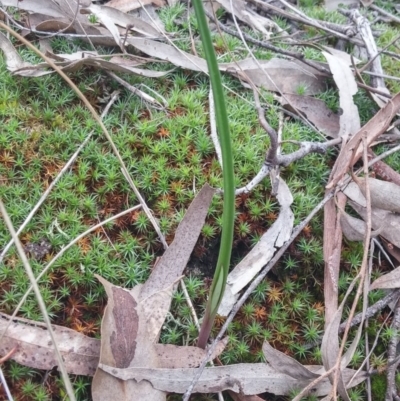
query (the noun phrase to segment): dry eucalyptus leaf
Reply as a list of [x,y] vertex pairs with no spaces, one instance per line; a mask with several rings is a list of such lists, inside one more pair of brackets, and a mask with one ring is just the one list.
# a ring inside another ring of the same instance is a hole
[[31,67],[33,64],[23,61],[23,60],[9,39],[0,31],[0,48],[3,52],[5,59],[7,68],[10,72],[14,72],[21,68]]
[[[340,324],[342,313],[342,305],[337,310],[330,322],[327,326],[323,337],[321,346],[321,350],[323,365],[326,371],[332,368],[336,363],[339,353],[339,341],[338,332]],[[329,377],[330,382],[333,383],[333,375],[337,375],[338,378],[337,383],[337,388],[340,395],[345,401],[350,401],[346,390],[345,381],[341,369],[338,373],[336,372],[332,373]]]
[[[295,93],[301,85],[307,95],[319,93],[325,90],[325,77],[311,67],[301,65],[295,61],[291,61],[283,59],[274,59],[260,62],[263,69],[268,72],[269,77],[264,73],[254,61],[255,60],[248,59],[233,63],[221,63],[219,66],[220,70],[230,73],[236,76],[236,71],[244,72],[255,85],[273,91],[288,93]],[[148,39],[128,37],[125,41],[147,55],[167,61],[179,67],[195,71],[208,71],[206,61],[201,58],[179,50],[168,44],[162,43]]]
[[[49,336],[46,327],[42,323],[16,317],[0,343],[0,357],[4,356],[16,346],[16,352],[9,358],[23,365],[38,369],[50,370],[57,366],[56,359],[52,356],[53,350],[49,342]],[[60,326],[53,325],[55,335],[63,356],[68,373],[79,375],[93,376],[98,365],[100,352],[100,340],[86,336],[74,330]],[[160,368],[187,368],[199,366],[206,355],[206,350],[193,346],[178,346],[166,344],[154,344]],[[11,316],[0,313],[0,335],[4,331]],[[228,338],[224,338],[217,346],[212,359],[220,355],[227,344]]]
[[324,205],[324,223],[323,246],[323,253],[325,265],[324,268],[324,289],[325,311],[325,328],[330,323],[336,313],[338,306],[338,284],[341,258],[342,242],[342,231],[340,223],[340,217],[339,210],[344,210],[347,199],[343,193],[337,192],[336,201],[332,198]]
[[123,12],[128,13],[128,12],[142,7],[142,5],[144,6],[148,4],[153,4],[157,6],[157,7],[161,7],[165,5],[165,2],[162,0],[111,0],[105,4],[105,6],[110,7],[112,7]]
[[[303,388],[311,382],[310,380],[298,380],[277,371],[267,364],[256,364],[246,363],[242,364],[206,368],[194,388],[193,392],[202,393],[216,392],[229,390],[246,395],[253,395],[268,392],[277,395],[286,395],[295,389]],[[102,364],[98,367],[122,380],[131,381],[150,381],[155,389],[177,393],[184,393],[190,385],[197,370],[193,369],[157,369],[135,368],[120,369]],[[311,390],[317,397],[327,395],[331,389],[329,381],[326,377]],[[364,372],[359,372],[348,386],[353,387],[367,378]],[[348,384],[357,371],[350,369],[344,369],[343,373],[344,381]],[[321,366],[305,366],[316,373],[322,374],[323,370]]]
[[1,4],[6,7],[13,7],[24,10],[54,17],[61,17],[61,18],[65,17],[65,14],[59,5],[55,1],[49,0],[40,0],[42,1],[34,0],[22,0],[24,1],[16,0],[1,0]]
[[[340,117],[326,106],[325,102],[314,97],[290,94],[285,94],[285,96],[281,98],[282,105],[287,109],[293,112],[297,112],[298,110],[304,114],[305,118],[313,124],[316,128],[327,136],[333,138],[337,138],[340,128]],[[293,110],[292,106],[294,106],[297,110]]]
[[278,218],[253,248],[235,268],[228,274],[226,289],[218,311],[221,316],[227,316],[231,310],[239,295],[239,293],[256,275],[262,268],[272,257],[278,248],[282,246],[290,237],[293,227],[294,217],[290,207],[293,201],[293,198],[287,185],[283,179],[278,178],[279,182],[277,198],[281,206]]
[[82,13],[91,13],[97,17],[101,24],[105,26],[109,31],[112,35],[114,39],[116,44],[120,47],[123,52],[124,50],[124,46],[122,40],[121,40],[119,31],[114,22],[112,18],[110,18],[107,7],[103,7],[95,4],[91,4],[90,7],[81,10]]
[[265,357],[268,364],[278,372],[285,374],[293,378],[300,380],[311,380],[316,379],[319,375],[311,371],[306,368],[296,360],[281,352],[273,348],[269,343],[265,341],[262,348]]
[[[276,26],[273,22],[268,19],[256,13],[249,8],[246,8],[246,4],[244,0],[235,0],[231,2],[230,0],[218,0],[218,3],[222,5],[229,13],[234,14],[236,18],[244,22],[254,29],[262,33],[265,37],[269,38],[271,34],[270,30]],[[269,30],[266,29],[267,26]]]
[[[157,354],[153,343],[149,340],[145,312],[138,300],[141,288],[140,284],[129,291],[113,285],[102,278],[96,275],[105,288],[108,299],[101,325],[101,339],[100,362],[116,368],[140,367],[155,368],[159,366]],[[92,395],[93,401],[107,401],[114,399],[121,401],[129,401],[133,399],[155,401],[166,401],[166,394],[162,391],[154,389],[148,381],[144,380],[138,383],[134,381],[124,381],[110,375],[98,368],[92,382]]]
[[389,126],[393,118],[396,114],[400,107],[400,93],[394,96],[387,104],[387,105],[378,111],[348,142],[342,149],[338,157],[332,170],[331,180],[330,181],[326,188],[331,189],[332,188],[341,181],[351,165],[354,165],[362,155],[363,143],[363,138],[365,138],[368,146],[370,146]]
[[[208,351],[198,347],[190,346],[179,346],[167,344],[156,344],[156,350],[159,360],[160,368],[171,368],[175,369],[180,368],[193,368],[199,366],[206,356]],[[217,346],[210,359],[212,360],[219,356],[223,351],[228,343],[229,339],[230,338],[226,337],[218,342]]]
[[160,331],[171,302],[172,289],[182,275],[204,224],[206,216],[214,194],[215,190],[206,184],[196,196],[189,207],[184,217],[180,223],[176,231],[174,240],[158,262],[151,274],[148,280],[144,283],[140,293],[139,299],[145,311],[146,318],[151,320],[154,317],[152,324],[152,331],[148,333],[150,341],[157,342]]
[[351,5],[358,4],[358,0],[325,0],[325,7],[327,10],[328,11],[332,11],[336,10],[339,6],[340,5]]
[[[275,58],[270,60],[260,62],[262,69],[260,69],[258,65],[253,67],[249,65],[246,69],[242,67],[243,71],[252,82],[258,87],[262,87],[271,91],[288,94],[297,93],[299,89],[303,90],[305,95],[312,95],[320,93],[326,90],[325,80],[325,76],[311,67],[301,64],[295,60],[290,60]],[[226,70],[234,75],[238,67],[233,63],[227,63],[220,66],[221,70]]]
[[66,18],[62,19],[49,19],[39,23],[35,26],[35,29],[39,31],[52,32],[58,32],[62,30],[63,30],[64,33],[75,33],[76,31],[75,29]]
[[[136,60],[123,59],[120,57],[112,57],[109,61],[97,56],[97,54],[93,52],[78,52],[71,54],[58,54],[60,55],[51,54],[47,55],[57,60],[66,60],[64,61],[57,61],[56,64],[65,72],[74,72],[79,70],[85,66],[90,66],[103,69],[108,71],[133,74],[151,78],[158,78],[167,75],[171,71],[158,71],[142,69],[135,66],[138,65]],[[40,63],[36,65],[29,64],[20,67],[12,72],[16,75],[27,76],[40,76],[55,72],[51,68],[50,70],[47,63]]]
[[343,211],[340,211],[341,215],[340,220],[342,231],[346,238],[350,241],[363,241],[364,237],[365,237],[366,225],[364,221],[353,217]]
[[348,62],[340,58],[323,50],[323,54],[327,60],[334,79],[339,91],[340,107],[342,112],[340,116],[340,128],[339,137],[345,137],[346,139],[359,131],[361,125],[359,116],[358,109],[354,102],[353,97],[358,92],[358,87],[355,78]]
[[387,289],[400,288],[400,267],[397,267],[397,268],[390,272],[380,277],[373,282],[370,286],[370,290],[379,289]]
[[148,39],[127,37],[126,43],[131,45],[142,52],[150,56],[167,61],[179,67],[195,71],[208,71],[206,61],[201,58],[179,50],[172,46],[171,45],[155,41]]
[[[0,344],[0,355],[4,356],[16,346],[16,351],[10,358],[22,365],[38,369],[51,370],[58,365],[55,355],[50,336],[47,329],[42,323],[19,318],[15,318],[4,335]],[[73,330],[64,327],[53,325],[54,334],[66,367],[67,371],[78,375],[93,375],[98,364],[100,349],[100,341],[86,336]],[[9,321],[10,317],[1,313],[0,316],[0,334],[2,335]]]
[[[392,213],[382,209],[373,208],[371,212],[371,221],[373,230],[378,230],[379,234],[395,246],[400,248],[400,214]],[[367,213],[366,209],[355,202],[349,200],[349,203],[358,214],[362,217],[364,221],[367,219]]]
[[[378,208],[394,212],[400,213],[400,187],[393,183],[373,178],[368,178],[369,190],[370,190],[371,206],[374,208]],[[357,182],[364,196],[366,196],[366,190],[365,177],[360,177],[362,178],[357,178]]]
[[[123,12],[111,7],[103,6],[96,6],[95,9],[96,12],[106,16],[110,23],[122,27],[126,29],[128,27],[135,32],[139,33],[144,36],[151,37],[156,37],[160,36],[160,32],[148,23],[130,14]],[[93,12],[94,4],[90,7],[81,11],[83,12]],[[118,40],[119,38],[119,30],[118,33]]]

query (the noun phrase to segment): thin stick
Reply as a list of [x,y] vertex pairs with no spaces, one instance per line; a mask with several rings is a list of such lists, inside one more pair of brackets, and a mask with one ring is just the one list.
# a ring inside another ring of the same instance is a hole
[[60,352],[57,344],[55,338],[49,317],[40,290],[36,281],[31,267],[21,243],[16,233],[3,203],[0,198],[0,211],[5,222],[14,240],[18,252],[34,291],[42,314],[48,330],[51,340],[54,346],[55,353],[59,369],[61,373],[67,393],[71,401],[76,401],[72,385],[67,372]]
[[4,390],[6,394],[9,401],[13,401],[13,397],[12,396],[5,378],[2,370],[0,366],[0,380],[4,388]]

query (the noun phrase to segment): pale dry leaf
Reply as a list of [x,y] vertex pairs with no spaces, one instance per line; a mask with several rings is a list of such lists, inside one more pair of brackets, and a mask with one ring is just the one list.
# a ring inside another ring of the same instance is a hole
[[[376,208],[382,209],[394,212],[400,213],[400,187],[393,183],[368,177],[368,182],[371,200],[371,207]],[[365,178],[360,176],[356,181],[360,188],[364,196],[366,195]]]
[[62,18],[66,16],[65,15],[62,10],[56,2],[51,0],[43,0],[39,1],[35,0],[22,0],[24,1],[16,0],[1,0],[0,2],[2,6],[9,7],[14,7],[20,9],[53,17],[58,17]]
[[[371,223],[373,229],[378,231],[380,235],[386,239],[389,242],[399,248],[400,248],[400,215],[396,213],[389,212],[383,209],[373,208],[371,212]],[[353,208],[360,216],[364,221],[367,219],[367,213],[366,209],[355,202],[349,200],[349,203]]]
[[[301,65],[295,61],[291,61],[283,59],[274,59],[260,62],[262,68],[268,72],[269,78],[252,59],[246,59],[238,62],[224,63],[219,64],[219,70],[238,76],[238,72],[246,74],[256,86],[266,88],[264,89],[286,93],[296,93],[299,87],[303,88],[306,95],[311,95],[323,92],[325,89],[325,78],[322,74],[310,67]],[[204,59],[179,50],[168,44],[162,43],[148,39],[128,37],[125,41],[147,55],[167,61],[179,67],[195,71],[208,71],[207,64]]]
[[[22,365],[43,370],[52,370],[57,364],[45,325],[39,322],[20,318],[15,318],[0,343],[0,357],[5,356],[11,349],[16,348],[16,352],[9,358]],[[53,325],[54,333],[69,374],[93,376],[99,363],[100,347],[100,340],[86,336],[74,330],[61,326]],[[199,366],[206,355],[206,350],[193,346],[180,346],[161,344],[154,344],[160,368],[189,368]],[[224,338],[217,346],[211,358],[213,359],[219,356],[225,348],[228,339]],[[4,332],[9,320],[10,316],[0,313],[0,335]]]
[[[323,365],[326,371],[330,370],[336,363],[339,353],[339,341],[338,332],[341,318],[342,314],[342,306],[339,306],[332,318],[330,322],[326,327],[323,337],[321,347],[321,353]],[[328,377],[332,384],[334,379],[334,375],[337,375],[337,388],[340,395],[345,401],[350,401],[348,394],[347,394],[345,382],[343,375],[343,371],[341,368],[339,372],[334,372]]]
[[[199,366],[206,356],[208,351],[194,346],[180,346],[168,344],[156,344],[156,350],[159,360],[160,368],[191,368]],[[227,337],[219,341],[210,359],[212,360],[218,357],[223,351],[228,343],[229,338]]]
[[294,216],[290,207],[293,201],[290,190],[285,182],[282,178],[278,178],[278,192],[277,197],[278,201],[281,206],[278,218],[265,234],[263,234],[259,241],[253,248],[233,270],[228,274],[226,289],[218,311],[221,316],[227,316],[231,310],[239,295],[239,292],[248,284],[273,256],[277,249],[281,247],[289,238],[293,229]]
[[[151,25],[144,21],[130,14],[123,12],[111,7],[103,6],[96,6],[96,10],[107,16],[111,23],[126,29],[127,27],[135,32],[140,34],[146,37],[152,37],[156,38],[160,36],[160,32]],[[93,5],[87,9],[81,11],[92,10]]]
[[[313,124],[316,128],[327,136],[333,138],[337,138],[340,130],[340,116],[327,107],[324,101],[313,97],[300,95],[289,94],[284,94],[286,95],[280,99],[283,106],[291,111],[296,113],[299,111],[304,114],[305,118]],[[291,107],[293,106],[297,109],[295,110]]]
[[293,378],[300,380],[311,380],[315,379],[320,376],[315,373],[310,371],[297,361],[289,356],[275,349],[266,341],[263,344],[262,349],[267,362],[273,368],[278,372],[285,374]]
[[[257,31],[261,32],[265,36],[263,37],[269,38],[271,34],[271,29],[275,27],[274,23],[268,19],[254,12],[250,9],[246,7],[245,1],[241,0],[222,0],[218,0],[218,3],[222,5],[229,13],[234,14],[236,18],[244,22],[252,28]],[[269,29],[267,31],[266,27]]]
[[350,241],[363,241],[365,235],[366,225],[364,221],[351,216],[344,211],[340,211],[341,215],[340,220],[342,231],[346,238]]
[[381,289],[387,289],[400,288],[400,267],[397,267],[392,271],[388,273],[383,275],[375,280],[370,286],[370,290]]
[[233,391],[228,391],[229,395],[233,400],[234,401],[264,401],[264,399],[256,395],[246,395],[234,393]]
[[[122,41],[120,35],[119,31],[115,24],[114,19],[110,18],[107,7],[99,6],[100,5],[91,4],[90,7],[85,8],[80,11],[86,13],[91,13],[97,17],[101,24],[105,26],[110,32],[114,39],[116,44],[120,47],[123,52],[124,50],[124,46]],[[114,10],[111,7],[110,10]]]
[[153,4],[158,7],[161,7],[165,5],[165,1],[161,0],[112,0],[105,4],[105,6],[111,7],[121,11],[125,13],[129,13],[128,12],[142,7],[142,5],[145,6],[149,4]]
[[342,231],[340,223],[340,214],[336,207],[338,205],[339,210],[344,210],[346,203],[346,196],[339,192],[337,195],[337,202],[333,198],[327,202],[324,207],[324,223],[323,246],[323,253],[325,265],[324,268],[324,289],[325,311],[325,328],[330,323],[338,308],[338,284],[341,258],[342,240]]
[[339,58],[343,60],[347,65],[352,66],[354,62],[355,66],[356,65],[362,62],[358,59],[347,52],[337,49],[333,48],[329,46],[322,45],[321,47],[326,51],[328,52],[337,58]]
[[348,142],[341,151],[332,170],[331,179],[326,189],[331,189],[342,180],[350,166],[357,162],[361,156],[363,147],[362,142],[364,137],[366,137],[367,146],[370,146],[389,126],[393,118],[396,114],[400,107],[400,93],[389,100],[386,106],[379,110]]
[[328,11],[332,11],[336,10],[339,6],[340,5],[351,5],[358,4],[358,0],[325,0],[325,7],[327,10]]
[[[170,71],[156,71],[147,69],[137,68],[138,64],[136,60],[123,59],[120,57],[113,57],[108,61],[104,59],[92,52],[78,52],[71,54],[48,54],[48,56],[58,60],[66,60],[64,61],[57,61],[56,64],[65,72],[75,72],[81,69],[85,66],[89,66],[114,72],[127,73],[150,78],[160,78],[170,73]],[[26,76],[40,76],[52,73],[55,71],[53,69],[49,70],[47,63],[40,63],[36,65],[26,65],[17,69],[13,72],[15,75]]]
[[[0,354],[2,357],[15,347],[17,348],[16,352],[10,358],[22,365],[38,369],[51,370],[58,365],[50,336],[46,327],[41,323],[19,318],[15,318],[4,335],[0,344]],[[67,371],[79,375],[93,375],[98,364],[100,349],[100,341],[86,336],[71,329],[59,326],[53,325],[54,334]],[[9,321],[10,316],[0,313],[0,334],[2,335]]]
[[142,52],[150,56],[167,61],[179,67],[195,71],[208,71],[206,62],[204,59],[176,49],[176,48],[170,45],[148,39],[127,37],[126,42]]
[[262,68],[261,70],[258,65],[254,66],[249,63],[239,62],[240,68],[234,63],[228,63],[220,65],[220,69],[236,75],[236,71],[243,73],[258,87],[262,87],[271,91],[288,94],[294,94],[301,90],[306,95],[314,95],[322,92],[326,90],[325,80],[325,76],[318,71],[306,65],[302,65],[296,60],[289,60],[274,58],[267,61],[260,61]]
[[[306,386],[311,380],[298,380],[282,373],[277,372],[267,364],[255,364],[248,363],[242,364],[206,368],[194,388],[193,392],[202,393],[218,392],[228,390],[247,395],[253,395],[268,392],[277,395],[287,395],[292,391]],[[122,380],[147,381],[151,382],[155,389],[178,393],[184,393],[190,385],[197,370],[193,369],[152,369],[138,368],[118,369],[100,363],[99,367],[110,374],[116,376]],[[355,375],[356,370],[346,369],[342,372],[346,384],[355,376],[349,386],[353,387],[366,379],[365,371]],[[327,395],[331,389],[330,381],[325,377],[311,392],[317,396]],[[321,366],[304,366],[308,369],[320,374],[324,372]]]
[[327,52],[323,51],[322,53],[327,60],[334,79],[339,91],[339,96],[341,112],[340,119],[340,129],[339,136],[347,139],[350,136],[358,132],[361,126],[358,109],[354,102],[353,97],[358,92],[358,87],[355,78],[348,62],[343,60],[343,59]]
[[206,184],[203,187],[192,202],[176,231],[174,240],[158,262],[147,281],[143,285],[140,295],[139,300],[145,311],[146,318],[152,321],[151,332],[148,333],[149,341],[158,342],[158,337],[171,303],[172,288],[181,277],[200,234],[202,228],[204,224],[206,216],[214,194],[215,190]]
[[65,33],[76,33],[76,31],[73,25],[71,25],[69,20],[65,18],[61,19],[62,18],[58,19],[48,19],[36,24],[34,28],[39,31],[47,32],[51,33],[52,32],[58,32],[62,30],[64,34]]
[[[139,367],[155,368],[159,366],[157,354],[154,345],[149,339],[145,312],[138,301],[141,285],[136,286],[130,291],[114,285],[97,275],[96,276],[105,288],[108,298],[101,325],[101,339],[100,362],[118,368]],[[155,389],[148,381],[144,380],[138,383],[134,381],[124,381],[110,375],[98,368],[92,382],[92,395],[93,401],[108,401],[112,399],[127,401],[135,399],[154,401],[166,401],[166,393]]]
[[31,67],[33,64],[23,61],[23,60],[11,42],[4,33],[0,32],[0,48],[3,52],[5,59],[7,68],[10,72],[14,72],[21,68]]

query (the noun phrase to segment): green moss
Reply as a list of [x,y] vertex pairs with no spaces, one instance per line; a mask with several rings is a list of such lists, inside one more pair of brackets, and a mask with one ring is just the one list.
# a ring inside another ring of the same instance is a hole
[[385,399],[386,390],[387,386],[387,383],[385,375],[381,374],[382,375],[375,375],[371,377],[371,389],[372,399],[375,401],[384,401]]

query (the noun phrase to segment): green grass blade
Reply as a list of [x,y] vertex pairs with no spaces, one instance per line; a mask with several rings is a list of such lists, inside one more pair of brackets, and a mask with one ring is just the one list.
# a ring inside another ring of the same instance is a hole
[[208,25],[201,0],[193,0],[193,4],[198,22],[201,37],[207,62],[215,105],[216,121],[217,129],[221,146],[223,169],[223,187],[224,191],[223,212],[223,220],[220,250],[215,273],[203,322],[199,335],[198,346],[205,348],[212,326],[215,317],[224,292],[229,268],[233,238],[234,218],[234,190],[235,192],[233,162],[228,118],[221,79]]

